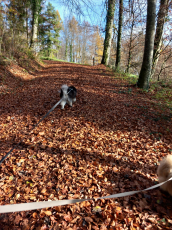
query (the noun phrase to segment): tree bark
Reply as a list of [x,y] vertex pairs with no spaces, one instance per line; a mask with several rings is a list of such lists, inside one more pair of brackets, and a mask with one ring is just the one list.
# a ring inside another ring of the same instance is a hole
[[38,21],[40,8],[41,0],[31,0],[32,8],[32,31],[31,36],[30,47],[35,53],[36,51],[36,45],[38,33]]
[[65,59],[67,62],[68,50],[68,40],[66,39],[65,54]]
[[132,22],[131,32],[130,35],[129,48],[128,57],[128,61],[126,71],[126,73],[129,73],[130,71],[131,62],[132,54],[132,48],[133,34],[134,23]]
[[163,31],[166,15],[167,17],[168,11],[169,0],[161,0],[158,15],[157,25],[155,37],[154,46],[153,60],[151,74],[151,76],[152,78],[155,72],[156,66],[158,62],[159,57],[161,52],[162,38]]
[[[2,17],[1,15],[0,21],[1,19],[0,28],[1,26],[0,40],[0,55],[2,55],[2,48],[3,38],[5,30],[5,25],[6,27],[5,21]],[[5,16],[6,19],[7,8],[5,5],[5,12],[4,10]],[[1,11],[1,7],[0,9]]]
[[123,0],[120,0],[119,7],[119,19],[118,32],[117,47],[116,62],[116,69],[119,70],[120,68],[121,52],[121,43],[122,31],[123,11]]
[[135,17],[133,8],[134,2],[133,0],[131,3],[131,15],[132,19],[131,28],[130,36],[129,45],[128,60],[126,71],[126,73],[129,73],[131,64],[132,52],[132,48],[133,36],[133,32],[135,21]]
[[107,65],[108,65],[110,56],[111,43],[112,37],[113,27],[115,4],[115,0],[108,0],[108,9],[106,19],[106,30],[104,44],[104,48],[103,55],[101,63]]
[[139,77],[137,84],[138,87],[147,90],[149,89],[149,85],[151,73],[152,62],[154,46],[155,25],[156,11],[156,0],[147,0],[147,17],[146,30],[145,43],[143,60],[141,69]]
[[73,48],[71,43],[70,45],[70,62],[72,62],[73,58],[72,60],[72,55],[73,51],[72,53]]
[[25,24],[26,22],[26,31],[27,43],[29,46],[29,19],[28,21],[29,18],[28,13],[28,9],[26,6],[25,11],[26,17],[25,21],[26,20]]

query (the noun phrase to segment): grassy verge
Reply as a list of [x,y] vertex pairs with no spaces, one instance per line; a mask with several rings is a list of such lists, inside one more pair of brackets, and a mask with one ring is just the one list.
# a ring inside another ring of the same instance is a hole
[[56,58],[47,57],[41,56],[40,59],[43,60],[50,60],[57,61],[66,62],[68,61],[58,59]]
[[87,64],[78,63],[74,62],[70,62],[68,61],[55,58],[47,57],[41,56],[40,59],[43,60],[50,60],[55,61],[64,62],[71,63],[79,65],[91,66],[93,65]]
[[[157,99],[162,105],[160,106],[167,106],[172,112],[172,82],[167,82],[161,81],[157,82],[158,81],[154,82],[151,82],[150,88],[149,92],[154,95],[152,96]],[[163,101],[164,105],[162,103]]]
[[[150,88],[148,92],[144,91],[146,93],[147,93],[151,94],[153,98],[157,99],[157,105],[163,109],[166,108],[170,109],[172,112],[172,81],[153,81],[153,79],[150,83]],[[115,78],[120,78],[124,80],[129,84],[131,85],[135,85],[137,83],[138,77],[137,75],[123,73],[118,71],[119,72],[115,72]]]

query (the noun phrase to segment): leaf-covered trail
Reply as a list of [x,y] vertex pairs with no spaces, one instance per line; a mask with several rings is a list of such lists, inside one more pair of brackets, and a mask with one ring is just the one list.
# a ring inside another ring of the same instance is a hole
[[[0,200],[1,204],[19,203],[48,200],[65,199],[74,199],[99,197],[127,191],[144,189],[153,185],[157,182],[156,172],[158,163],[164,156],[172,152],[172,121],[167,111],[163,112],[157,107],[156,102],[149,94],[146,95],[139,90],[130,86],[124,81],[118,78],[112,78],[113,74],[101,65],[93,67],[59,62],[47,61],[45,68],[36,72],[32,80],[20,80],[17,87],[5,94],[0,93],[0,157],[4,156],[7,152],[25,136],[25,140],[0,167]],[[116,199],[83,202],[78,204],[40,210],[0,215],[0,229],[82,229],[172,229],[172,202],[169,195],[160,191],[160,189],[155,189],[143,194]],[[59,99],[58,91],[62,84],[74,85],[78,90],[77,100],[72,109],[66,105],[64,110],[61,110],[59,105],[30,135],[29,132],[40,119]],[[95,212],[97,206],[101,207]]]

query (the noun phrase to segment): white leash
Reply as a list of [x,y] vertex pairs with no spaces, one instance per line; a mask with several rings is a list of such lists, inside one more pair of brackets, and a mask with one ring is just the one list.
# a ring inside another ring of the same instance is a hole
[[[47,113],[43,116],[37,124],[33,127],[29,133],[29,134],[41,123],[39,122],[43,122],[41,121],[46,118],[57,106],[58,105],[59,105],[62,100],[62,97]],[[10,154],[15,149],[21,144],[24,139],[24,138],[10,150],[0,161],[0,166],[1,164]],[[70,91],[66,94],[69,94],[70,93],[72,89],[70,89]]]
[[[95,200],[94,198],[90,199],[82,199],[64,200],[50,201],[36,202],[24,203],[18,204],[4,205],[0,206],[0,213],[5,213],[18,212],[32,210],[47,208],[64,205],[74,204],[80,202],[86,201]],[[166,181],[150,187],[146,189],[137,191],[132,191],[121,193],[111,195],[107,196],[101,197],[96,198],[96,200],[101,199],[107,199],[123,197],[133,195],[137,193],[143,192],[146,191],[157,188],[169,181],[172,180],[172,177]]]
[[[50,201],[36,202],[24,203],[18,204],[4,205],[0,206],[0,213],[7,213],[25,211],[39,209],[47,208],[57,206],[73,204],[80,202],[92,200],[94,200],[94,198],[90,198],[92,199],[82,199],[64,200]],[[136,191],[132,191],[121,193],[111,195],[103,197],[99,197],[95,199],[107,199],[123,197],[133,195],[137,193],[138,193],[146,191],[160,187],[162,185],[168,181],[172,180],[172,178],[170,178],[170,179],[166,181],[159,184],[155,185],[143,190]],[[32,129],[29,133],[38,126],[40,122],[44,119],[59,105],[62,100],[61,98],[49,111],[48,111],[46,115],[43,116],[40,120]],[[20,144],[24,139],[24,138],[13,148],[1,159],[0,164],[7,158],[14,149],[20,145]],[[69,93],[71,90],[68,92]]]
[[[43,116],[37,124],[33,127],[29,133],[29,134],[38,126],[41,121],[42,123],[42,120],[46,118],[57,106],[58,105],[59,105],[62,100],[62,99],[58,101],[47,113],[47,114]],[[1,164],[10,154],[15,149],[21,144],[25,137],[21,140],[21,141],[12,148],[0,161],[0,166]]]

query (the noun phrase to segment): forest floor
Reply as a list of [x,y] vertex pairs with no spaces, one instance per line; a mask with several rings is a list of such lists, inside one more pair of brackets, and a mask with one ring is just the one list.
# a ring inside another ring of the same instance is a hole
[[[5,70],[5,75],[1,77],[0,88],[0,159],[13,147],[24,138],[22,142],[0,166],[0,205],[51,200],[94,198],[135,190],[142,190],[158,183],[157,176],[157,168],[161,159],[172,152],[172,115],[169,108],[159,105],[160,101],[154,98],[152,94],[146,93],[130,84],[102,65],[92,66],[87,66],[55,61],[47,61],[42,65],[26,70],[16,64],[12,65]],[[79,230],[146,229],[172,229],[172,198],[159,188],[121,198],[86,201],[74,204],[39,210],[18,212],[6,214],[0,214],[0,229],[5,230],[10,229],[39,230],[54,229]],[[77,99],[72,108],[66,105],[64,110],[61,110],[60,105],[30,133],[34,126],[60,99],[58,91],[62,84],[74,85],[77,89]],[[4,69],[0,69],[0,74],[4,73]]]

